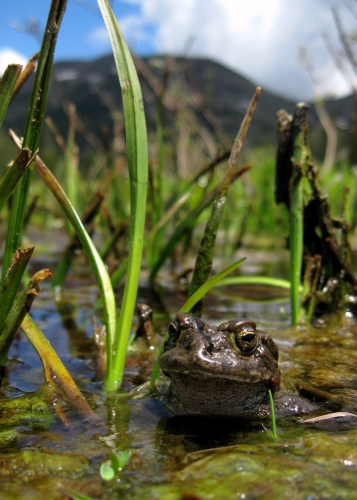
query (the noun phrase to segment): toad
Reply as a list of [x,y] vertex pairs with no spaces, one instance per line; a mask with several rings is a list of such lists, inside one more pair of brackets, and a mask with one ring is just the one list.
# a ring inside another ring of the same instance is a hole
[[281,375],[278,364],[279,353],[278,348],[270,336],[256,329],[256,324],[253,320],[237,318],[223,323],[218,326],[212,326],[192,314],[178,313],[168,328],[169,337],[159,358],[159,363],[164,374],[171,379],[170,386],[165,399],[165,407],[173,414],[182,415],[228,416],[235,417],[267,417],[270,413],[268,389],[270,389],[274,398],[274,405],[277,416],[295,415],[314,411],[316,407],[300,397],[279,391]]

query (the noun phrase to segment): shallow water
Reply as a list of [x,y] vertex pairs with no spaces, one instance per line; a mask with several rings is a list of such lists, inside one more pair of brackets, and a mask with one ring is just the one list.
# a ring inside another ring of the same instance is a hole
[[[170,417],[162,407],[162,395],[166,384],[159,385],[152,396],[141,399],[129,398],[127,391],[148,379],[158,349],[150,350],[142,337],[130,347],[123,393],[106,398],[94,378],[93,348],[91,343],[93,306],[98,295],[87,275],[69,279],[62,294],[51,292],[47,285],[35,302],[31,313],[100,417],[102,423],[90,426],[58,393],[53,406],[53,392],[45,386],[41,362],[24,335],[20,334],[11,350],[8,372],[1,389],[0,408],[0,472],[1,498],[56,499],[68,498],[69,489],[97,498],[159,499],[180,500],[235,498],[256,498],[323,499],[354,498],[357,484],[357,427],[353,419],[327,423],[318,428],[301,423],[302,418],[278,420],[278,437],[275,443],[272,437],[270,422],[244,422],[236,420]],[[257,322],[259,329],[269,332],[278,345],[281,355],[280,367],[286,379],[323,389],[333,396],[325,411],[348,411],[357,414],[357,324],[353,319],[343,316],[318,328],[289,327],[289,307],[286,292],[271,295],[270,300],[263,303],[255,300],[269,295],[268,289],[231,288],[219,289],[208,297],[203,316],[209,322],[219,322],[237,316],[249,317]],[[139,300],[150,304],[154,311],[154,325],[159,345],[171,319],[185,300],[179,284],[171,281],[166,288],[158,286],[154,290],[144,286],[139,290]],[[116,452],[131,449],[131,456],[123,471],[110,481],[101,480],[99,468],[112,451]]]

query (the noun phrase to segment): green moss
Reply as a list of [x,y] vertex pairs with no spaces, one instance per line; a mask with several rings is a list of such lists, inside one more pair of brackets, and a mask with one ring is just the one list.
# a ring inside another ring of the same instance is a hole
[[[52,403],[56,396],[56,404],[58,404],[58,394],[54,395],[52,387],[48,385],[45,385],[33,393],[27,394],[15,399],[0,399],[0,425],[3,427],[7,426],[26,425],[32,426],[37,428],[51,423],[57,418]],[[61,406],[66,406],[64,402]]]
[[61,453],[57,453],[49,451],[43,452],[39,451],[27,450],[20,453],[7,454],[0,457],[0,480],[11,476],[14,484],[23,484],[49,476],[74,480],[82,477],[89,469],[89,460],[84,456],[79,454]]
[[0,450],[2,450],[16,444],[17,441],[19,436],[16,430],[6,430],[1,432],[0,433]]

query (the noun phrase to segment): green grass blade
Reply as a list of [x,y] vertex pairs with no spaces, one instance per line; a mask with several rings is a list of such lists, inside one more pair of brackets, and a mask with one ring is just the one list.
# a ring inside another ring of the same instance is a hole
[[99,288],[104,316],[104,321],[106,328],[108,357],[107,362],[107,370],[111,370],[112,349],[114,344],[116,319],[116,307],[114,294],[110,279],[105,265],[100,257],[98,252],[83,225],[77,213],[74,209],[66,195],[57,181],[44,164],[40,164],[39,157],[36,161],[36,169],[51,190],[64,211],[67,218],[72,225],[84,249],[94,271]]
[[291,288],[290,288],[292,324],[297,325],[300,315],[300,296],[299,292],[301,281],[301,276],[303,257],[303,238],[304,224],[303,215],[304,211],[303,190],[302,181],[307,172],[309,155],[309,150],[307,144],[307,123],[306,114],[309,107],[304,104],[298,104],[295,110],[293,122],[297,129],[297,133],[294,142],[293,149],[291,187],[291,194],[289,212],[290,234],[290,274]]
[[[75,255],[75,250],[79,245],[77,236],[73,234],[67,246],[63,252],[59,261],[51,282],[52,288],[62,287],[65,281],[67,274]],[[104,196],[100,192],[95,194],[92,200],[85,209],[80,218],[84,227],[89,227],[97,213]],[[73,233],[73,227],[69,232],[68,227],[70,223],[67,218],[66,223],[68,233]],[[68,196],[70,203],[72,199]],[[104,259],[101,254],[102,261]]]
[[[52,0],[41,48],[37,69],[35,74],[30,103],[24,135],[23,146],[34,152],[38,149],[39,145],[51,73],[54,53],[59,30],[64,12],[67,4],[67,0]],[[13,193],[12,204],[9,220],[3,262],[2,278],[4,278],[4,274],[9,266],[12,256],[21,243],[21,237],[23,226],[32,171],[31,165],[26,171],[17,185]]]
[[22,66],[17,64],[10,64],[5,71],[0,81],[0,129],[9,104],[17,81],[22,69]]
[[26,249],[17,249],[11,261],[11,263],[0,286],[0,336],[7,317],[12,307],[21,282],[25,270],[34,249],[34,246]]
[[295,325],[298,323],[300,312],[300,296],[299,292],[301,277],[303,246],[303,193],[300,178],[293,187],[291,195],[291,202],[289,215],[290,223],[290,280],[291,284],[290,291],[292,324]]
[[6,364],[8,352],[15,337],[26,314],[30,309],[33,302],[38,295],[41,289],[39,285],[45,279],[53,275],[51,273],[47,268],[38,272],[34,275],[21,293],[17,297],[7,317],[0,336],[0,366],[4,366]]
[[[158,254],[151,269],[149,277],[149,281],[153,281],[167,258],[172,254],[179,243],[182,239],[194,226],[198,218],[205,209],[211,204],[217,193],[218,187],[206,194],[206,195],[196,208],[191,211],[177,226],[167,242]],[[234,181],[247,170],[250,168],[250,165],[245,165],[234,172],[233,177]]]
[[[78,212],[79,208],[78,201],[79,198],[78,191],[80,184],[80,180],[78,166],[78,148],[75,142],[76,120],[76,110],[74,105],[71,102],[68,107],[69,128],[65,153],[64,160],[64,176],[65,184],[64,189],[71,203]],[[69,235],[73,234],[72,226],[67,223],[67,230]]]
[[[103,262],[90,237],[84,227],[78,215],[71,204],[68,198],[54,176],[37,155],[35,162],[35,169],[47,185],[57,200],[74,229],[84,249],[92,267],[98,284],[103,307],[104,323],[106,327],[108,358],[107,365],[107,369],[111,371],[112,355],[112,351],[114,343],[116,319],[116,307],[114,294],[110,279],[106,267]],[[17,146],[21,148],[21,143],[18,137],[11,131],[10,136]]]
[[217,283],[216,287],[231,285],[264,285],[274,287],[281,288],[289,290],[290,288],[290,282],[287,280],[275,278],[266,277],[262,276],[235,276],[233,277],[226,278]]
[[78,388],[71,376],[53,348],[42,332],[37,326],[28,314],[22,319],[21,328],[37,352],[43,364],[45,374],[46,382],[55,386],[59,385],[74,408],[86,418],[89,422],[99,422],[100,418],[96,414],[91,408]]
[[23,148],[19,153],[12,165],[8,170],[0,185],[0,212],[1,212],[12,192],[16,185],[19,181],[21,177],[34,159],[34,156],[31,157],[31,152],[28,148]]
[[271,414],[272,430],[273,438],[275,442],[277,438],[276,426],[275,411],[274,402],[271,390],[269,388],[268,392],[269,394],[270,410]]
[[[228,274],[237,268],[247,258],[243,258],[233,263],[212,277],[199,288],[185,303],[181,308],[180,312],[188,313],[196,303],[200,300],[221,280]],[[156,361],[150,381],[149,386],[150,391],[154,386],[160,367],[157,361]],[[159,352],[158,357],[160,356],[163,351],[165,342],[167,340],[168,334],[167,334],[163,342]]]
[[[223,181],[218,191],[212,206],[211,213],[206,225],[197,255],[193,274],[189,289],[189,295],[192,295],[208,278],[212,269],[213,255],[217,232],[220,224],[229,190],[233,180],[234,171],[236,167],[245,139],[247,133],[257,104],[261,89],[258,86],[251,100],[233,146]],[[195,307],[194,313],[200,316],[202,309],[203,301],[199,301]]]
[[[224,160],[229,158],[230,151],[224,153],[219,155],[202,168],[186,185],[183,189],[181,189],[177,198],[170,203],[171,207],[160,219],[147,236],[148,244],[146,248],[146,254],[148,267],[154,271],[155,266],[157,270],[161,267],[167,257],[167,254],[162,254],[162,258],[158,257],[161,253],[164,230],[169,221],[176,213],[179,209],[191,195],[194,187],[200,177],[205,175],[209,172],[213,172],[216,166],[220,164]],[[156,211],[156,206],[157,200],[152,195],[152,211]],[[174,238],[170,238],[170,245],[173,251],[175,244]],[[158,178],[159,176],[159,167],[157,172],[154,176]],[[153,280],[157,271],[152,272],[153,277],[150,279]],[[156,214],[152,217],[153,221],[157,219]],[[154,189],[160,189],[157,187],[155,188],[156,184],[154,182]],[[176,240],[176,244],[181,240]]]
[[148,157],[146,125],[141,91],[138,78],[131,55],[120,30],[118,24],[107,0],[97,0],[110,38],[122,91],[126,140],[126,145],[130,183],[130,248],[128,270],[120,316],[117,325],[113,365],[113,369],[106,378],[106,386],[107,390],[113,390],[121,385],[127,349],[135,307],[140,274],[146,211],[147,186],[148,178]]
[[168,223],[171,219],[176,213],[182,205],[186,202],[190,195],[190,193],[185,193],[184,195],[180,196],[180,197],[165,214],[160,220],[153,228],[148,235],[151,240],[153,240],[156,235],[161,229],[165,228]]

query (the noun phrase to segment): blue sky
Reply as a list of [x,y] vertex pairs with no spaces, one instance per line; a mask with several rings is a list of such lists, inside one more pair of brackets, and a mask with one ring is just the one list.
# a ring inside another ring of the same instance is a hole
[[[81,59],[90,59],[108,53],[110,49],[105,32],[101,15],[95,0],[68,0],[67,8],[61,27],[56,49],[56,60]],[[39,42],[33,37],[21,31],[23,26],[26,26],[31,19],[36,19],[41,30],[45,28],[50,0],[0,0],[0,49],[8,47],[28,57],[38,50]],[[114,12],[118,20],[126,26],[127,35],[134,50],[141,54],[150,54],[156,51],[155,40],[155,23],[140,23],[140,32],[137,26],[131,25],[134,21],[140,19],[141,8],[139,3],[116,1],[112,1]],[[133,29],[131,35],[129,23]]]
[[[338,49],[337,35],[331,11],[332,6],[338,8],[346,28],[352,29],[357,23],[349,8],[357,10],[355,0],[257,0],[112,0],[113,9],[130,47],[139,55],[167,53],[211,58],[235,70],[262,87],[295,100],[311,99],[315,93],[343,95],[351,91],[351,83],[339,73],[326,47],[324,36]],[[68,5],[58,39],[55,60],[93,59],[110,52],[110,46],[96,0],[68,0]],[[0,0],[0,73],[9,62],[21,62],[35,53],[39,46],[39,41],[20,30],[31,19],[36,19],[41,29],[45,27],[50,0]],[[304,69],[298,56],[300,47],[307,49],[311,70],[310,76]]]

